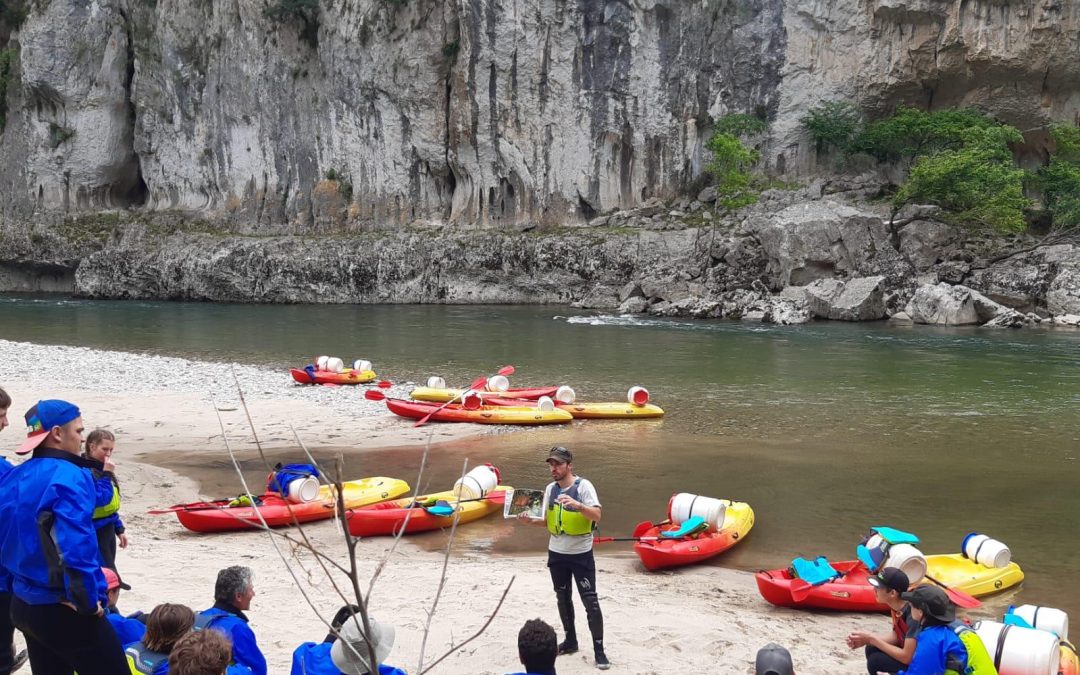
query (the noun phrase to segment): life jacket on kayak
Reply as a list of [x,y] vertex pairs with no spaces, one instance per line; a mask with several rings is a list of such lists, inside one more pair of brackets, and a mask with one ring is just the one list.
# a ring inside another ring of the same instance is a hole
[[[948,625],[956,634],[964,645],[967,651],[967,666],[961,675],[999,675],[994,663],[981,639],[973,629],[962,621],[956,620]],[[956,674],[956,671],[949,670],[946,675]]]
[[578,501],[578,488],[582,479],[578,477],[568,489],[562,490],[558,483],[553,484],[548,495],[548,508],[546,514],[546,522],[548,531],[553,535],[559,535],[563,534],[577,536],[590,534],[595,527],[595,523],[586,517],[581,512],[561,505],[556,500],[561,494],[565,494]]
[[125,650],[130,671],[132,675],[153,675],[160,672],[164,672],[168,669],[162,669],[162,664],[168,664],[169,653],[158,652],[148,649],[143,642],[139,641]]

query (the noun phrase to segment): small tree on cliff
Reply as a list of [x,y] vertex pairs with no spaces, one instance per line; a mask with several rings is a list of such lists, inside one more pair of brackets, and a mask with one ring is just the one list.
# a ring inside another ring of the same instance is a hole
[[1060,232],[1068,232],[1080,229],[1080,127],[1055,126],[1050,130],[1057,149],[1050,159],[1049,165],[1040,170],[1037,182],[1043,191],[1046,207],[1051,214],[1053,230]]
[[706,170],[716,180],[717,206],[731,211],[756,202],[758,197],[753,181],[751,170],[760,160],[760,152],[745,145],[743,138],[764,132],[766,126],[763,120],[744,114],[734,114],[718,119],[714,127],[714,133],[706,145],[714,157],[706,166]]
[[960,148],[967,143],[967,132],[972,129],[984,129],[1000,125],[977,111],[969,109],[953,109],[927,112],[913,108],[901,108],[894,115],[870,124],[851,142],[850,149],[854,152],[864,152],[881,161],[901,162],[905,168],[910,166],[920,157],[947,150]]

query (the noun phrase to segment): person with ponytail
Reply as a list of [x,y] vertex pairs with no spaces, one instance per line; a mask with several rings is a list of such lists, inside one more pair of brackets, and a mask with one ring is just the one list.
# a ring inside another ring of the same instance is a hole
[[94,478],[96,498],[94,506],[93,521],[101,554],[102,566],[117,571],[115,561],[118,542],[121,549],[129,545],[124,525],[119,514],[121,499],[119,484],[115,474],[115,467],[111,460],[115,447],[115,436],[111,431],[99,428],[92,431],[86,438],[84,456],[93,462],[92,474]]

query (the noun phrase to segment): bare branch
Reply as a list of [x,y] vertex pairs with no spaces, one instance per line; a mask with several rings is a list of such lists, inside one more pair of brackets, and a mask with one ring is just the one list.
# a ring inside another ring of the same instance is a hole
[[453,645],[442,655],[434,661],[425,669],[418,672],[418,675],[423,675],[433,669],[440,663],[454,653],[484,633],[500,610],[517,575],[511,577],[500,598],[495,608],[481,627],[471,636],[459,643]]

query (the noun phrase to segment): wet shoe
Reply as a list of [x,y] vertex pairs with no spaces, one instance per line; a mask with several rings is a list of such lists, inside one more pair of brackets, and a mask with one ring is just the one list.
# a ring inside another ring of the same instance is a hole
[[610,669],[611,665],[604,652],[602,651],[597,651],[595,654],[596,667],[601,670],[605,670]]
[[566,655],[575,653],[579,650],[578,642],[567,640],[560,644],[558,648],[558,655]]

